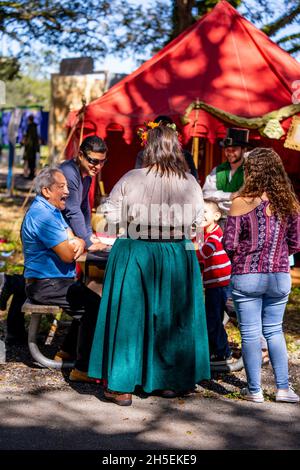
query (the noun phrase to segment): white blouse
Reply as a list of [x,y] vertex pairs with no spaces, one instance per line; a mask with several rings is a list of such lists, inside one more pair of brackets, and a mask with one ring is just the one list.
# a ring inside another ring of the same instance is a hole
[[203,218],[203,198],[201,188],[192,174],[186,173],[187,180],[174,174],[160,176],[153,168],[149,173],[147,168],[130,170],[118,181],[112,190],[107,200],[101,207],[101,212],[105,214],[108,224],[126,224],[130,223],[146,227],[181,227],[190,228],[192,224],[199,226]]

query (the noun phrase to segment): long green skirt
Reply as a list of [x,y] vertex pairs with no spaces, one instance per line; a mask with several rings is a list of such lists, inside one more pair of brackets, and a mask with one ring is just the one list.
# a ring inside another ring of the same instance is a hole
[[130,393],[139,385],[148,393],[157,390],[172,390],[179,391],[189,389],[201,380],[210,378],[209,352],[201,275],[195,252],[191,246],[191,242],[186,240],[174,242],[155,242],[127,239],[117,239],[110,254],[105,275],[102,299],[91,352],[88,375],[92,377],[106,379],[110,390]]

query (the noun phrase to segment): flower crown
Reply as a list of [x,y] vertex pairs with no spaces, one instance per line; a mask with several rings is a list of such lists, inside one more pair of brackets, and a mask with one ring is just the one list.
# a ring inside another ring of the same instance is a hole
[[[138,128],[137,133],[142,142],[141,143],[144,147],[147,143],[148,137],[148,133],[149,129],[153,129],[160,126],[162,123],[162,121],[157,122],[159,123],[153,121],[149,121],[148,123],[145,122],[143,127]],[[179,138],[179,135],[176,128],[176,124],[174,123],[166,123],[168,124],[164,124],[164,126],[172,128],[177,134]]]

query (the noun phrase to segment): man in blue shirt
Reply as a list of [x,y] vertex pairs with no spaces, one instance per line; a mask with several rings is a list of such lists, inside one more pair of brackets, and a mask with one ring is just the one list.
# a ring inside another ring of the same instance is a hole
[[106,247],[97,238],[93,233],[91,225],[91,214],[89,202],[89,191],[93,177],[97,175],[103,167],[107,160],[107,147],[104,141],[98,136],[89,136],[83,140],[79,150],[78,156],[74,159],[63,162],[60,166],[61,171],[63,172],[67,181],[69,193],[63,213],[64,218],[72,229],[75,235],[83,239],[89,251],[101,250]]
[[[70,380],[81,381],[90,381],[87,375],[89,357],[100,301],[100,297],[85,286],[79,283],[74,283],[75,273],[75,260],[83,253],[85,246],[85,241],[75,235],[64,219],[61,212],[65,209],[66,202],[69,192],[66,179],[62,171],[57,168],[44,168],[35,179],[35,190],[37,195],[25,216],[21,228],[24,256],[26,291],[27,296],[31,302],[41,304],[58,305],[68,310],[71,314],[80,308],[84,309],[78,353],[75,368],[71,371]],[[75,326],[73,321],[73,326],[67,336],[62,349],[71,355],[73,351]]]

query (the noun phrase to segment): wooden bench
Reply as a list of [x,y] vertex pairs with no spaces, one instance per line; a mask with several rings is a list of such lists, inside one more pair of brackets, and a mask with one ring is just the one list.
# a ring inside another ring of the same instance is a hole
[[[44,305],[34,304],[27,300],[22,307],[22,313],[31,315],[28,334],[28,345],[31,355],[36,362],[42,367],[52,368],[57,369],[74,367],[74,362],[57,361],[48,358],[42,354],[37,344],[37,336],[42,316],[50,314],[54,316],[54,319],[47,338],[44,344],[51,344],[53,338],[59,321],[60,321],[63,310],[61,307],[53,305]],[[80,319],[81,315],[80,314],[72,316],[76,319]]]

